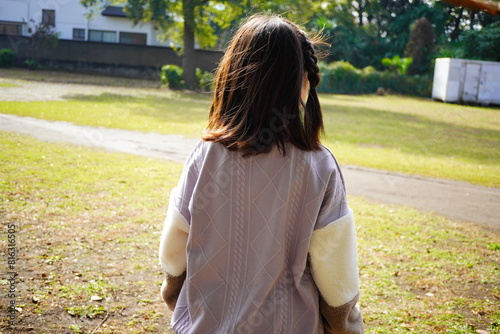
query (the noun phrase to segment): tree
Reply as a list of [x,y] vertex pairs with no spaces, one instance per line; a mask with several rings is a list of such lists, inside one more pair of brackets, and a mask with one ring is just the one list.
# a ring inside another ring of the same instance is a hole
[[332,44],[330,60],[342,60],[347,61],[359,68],[369,66],[373,66],[379,69],[383,69],[381,62],[382,58],[389,58],[403,55],[410,36],[411,25],[421,17],[425,17],[434,27],[435,34],[440,37],[445,33],[447,14],[438,3],[420,0],[364,0],[360,2],[353,0],[332,0],[323,14],[326,18],[330,18],[331,24],[328,30]]
[[407,73],[411,75],[419,74],[423,74],[429,71],[432,59],[432,53],[434,50],[434,33],[432,24],[424,17],[422,17],[413,24],[411,28],[410,37],[405,50],[405,57],[412,58],[413,62],[409,65]]
[[52,47],[55,47],[58,43],[59,36],[60,34],[54,31],[51,26],[44,23],[40,23],[36,24],[33,20],[30,21],[34,24],[34,31],[29,41],[26,46],[26,58],[24,62],[28,67],[29,69],[34,70],[40,68],[40,60],[44,57],[47,50]]
[[474,59],[496,61],[500,61],[500,22],[498,22],[487,26],[480,30],[471,30],[464,33],[461,39],[461,46],[463,50],[463,54],[465,58]]
[[[125,4],[124,10],[135,24],[142,22],[152,22],[161,33],[165,40],[170,40],[173,44],[178,46],[182,56],[183,77],[188,89],[195,89],[196,81],[195,54],[195,45],[197,44],[201,47],[209,48],[215,45],[217,41],[217,36],[214,29],[214,25],[226,29],[234,19],[242,15],[243,10],[238,0],[215,1],[201,0],[129,0],[120,2]],[[86,8],[102,5],[105,0],[80,0]]]
[[[307,27],[311,30],[322,30],[323,34],[327,37],[327,42],[331,44],[328,56],[326,61],[346,61],[358,68],[362,68],[368,66],[373,66],[382,70],[380,60],[387,55],[385,53],[386,48],[384,41],[379,34],[376,26],[377,18],[377,5],[376,1],[366,2],[359,4],[352,0],[338,0],[330,2],[328,6],[318,13],[316,17]],[[369,12],[365,11],[370,8]]]
[[[250,0],[117,0],[113,1],[125,4],[124,10],[135,23],[144,22],[153,22],[158,29],[163,33],[163,37],[170,40],[173,44],[178,46],[183,56],[182,64],[183,70],[183,78],[188,89],[194,89],[196,84],[195,51],[195,45],[204,48],[210,48],[216,46],[220,35],[228,36],[222,32],[237,24],[244,17],[254,12],[283,13],[283,16],[301,22],[306,22],[312,16],[319,1],[297,0],[280,0],[272,1]],[[82,4],[88,8],[104,3],[105,0],[80,0]]]

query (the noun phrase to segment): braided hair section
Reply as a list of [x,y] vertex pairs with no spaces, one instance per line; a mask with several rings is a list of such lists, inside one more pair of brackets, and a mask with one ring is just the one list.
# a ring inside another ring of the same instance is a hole
[[317,132],[316,142],[319,142],[319,134],[324,131],[323,124],[323,119],[319,100],[316,89],[320,81],[320,70],[318,64],[318,57],[314,49],[315,43],[309,39],[304,31],[299,30],[299,38],[301,41],[303,55],[304,73],[307,73],[307,77],[310,85],[309,95],[305,106],[304,119],[304,127],[306,132],[311,133],[315,128]]
[[304,68],[306,72],[307,70],[308,75],[308,79],[312,89],[318,86],[320,80],[320,76],[319,72],[320,72],[318,65],[318,58],[315,53],[313,46],[313,44],[309,39],[305,38],[304,42],[302,44],[304,59]]

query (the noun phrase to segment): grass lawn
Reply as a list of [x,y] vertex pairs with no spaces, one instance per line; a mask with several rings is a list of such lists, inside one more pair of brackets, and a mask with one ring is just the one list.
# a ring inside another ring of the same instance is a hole
[[[354,165],[418,175],[466,181],[471,183],[493,187],[500,187],[500,109],[446,104],[423,99],[397,96],[361,96],[321,95],[326,131],[324,142],[336,155],[342,164]],[[37,101],[33,102],[0,101],[0,112],[46,119],[70,121],[78,124],[183,135],[198,138],[206,124],[210,97],[202,94],[170,91],[140,85],[142,81],[124,80],[123,89],[115,86],[120,84],[119,79],[93,76],[43,73],[14,70],[1,70],[0,75],[6,85],[11,81],[16,85],[22,85],[23,81],[10,79],[18,72],[18,77],[33,80],[42,75],[45,81],[72,82],[89,82],[95,84],[104,84],[98,94],[70,94],[64,96],[65,101]]]
[[158,88],[160,85],[158,81],[150,80],[148,78],[152,73],[145,73],[145,78],[126,78],[120,77],[99,75],[67,72],[61,71],[52,71],[38,70],[34,71],[25,69],[13,68],[0,68],[0,78],[6,78],[29,81],[62,83],[83,84],[105,86],[127,87],[150,88]]
[[[158,290],[162,278],[157,261],[157,247],[170,189],[176,184],[182,166],[166,161],[40,142],[32,138],[0,132],[0,223],[3,232],[9,224],[15,224],[18,253],[15,269],[19,274],[17,281],[17,332],[44,333],[90,333],[97,328],[97,333],[172,333],[168,328],[170,313],[160,301]],[[373,204],[357,198],[350,198],[351,205],[356,213],[362,290],[361,303],[368,333],[476,333],[477,328],[500,334],[500,247],[498,234],[473,225],[458,224],[437,216],[423,214],[409,208]],[[1,282],[0,307],[2,314],[6,314],[8,282]],[[5,317],[0,319],[0,331],[7,333]],[[1,272],[6,272],[6,254]]]

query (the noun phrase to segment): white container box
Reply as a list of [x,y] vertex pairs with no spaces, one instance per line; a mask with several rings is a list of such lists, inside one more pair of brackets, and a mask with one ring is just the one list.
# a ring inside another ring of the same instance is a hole
[[450,102],[473,103],[486,105],[493,104],[500,104],[500,62],[482,61],[446,58],[436,58],[432,94],[432,98],[438,100],[445,102]]

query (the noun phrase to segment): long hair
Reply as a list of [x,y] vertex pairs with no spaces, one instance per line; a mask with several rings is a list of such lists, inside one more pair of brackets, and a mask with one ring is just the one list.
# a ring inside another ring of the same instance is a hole
[[[209,116],[209,123],[202,139],[220,143],[230,150],[239,151],[245,156],[269,152],[276,144],[282,154],[286,154],[285,146],[288,142],[303,150],[318,150],[320,146],[320,136],[323,130],[322,114],[317,94],[315,89],[320,79],[314,47],[315,45],[296,24],[277,16],[256,15],[251,17],[241,26],[232,39],[219,65],[215,75],[215,89]],[[300,98],[305,72],[310,83],[310,89],[306,105]]]

